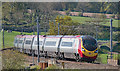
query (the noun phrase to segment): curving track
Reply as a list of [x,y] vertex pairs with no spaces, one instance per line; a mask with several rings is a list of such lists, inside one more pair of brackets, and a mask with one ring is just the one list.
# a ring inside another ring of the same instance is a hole
[[[44,57],[40,57],[40,61],[47,61],[51,59],[55,59],[56,61],[56,65],[60,67],[61,67],[61,63],[64,62],[65,66],[65,69],[114,69],[118,70],[119,68],[119,66],[114,66],[107,64],[94,63],[80,62],[76,62],[75,59],[66,58],[63,60],[57,60],[53,57],[49,57],[45,58]],[[25,57],[27,60],[26,64],[27,62],[27,64],[32,63],[33,63],[33,57],[30,55],[25,55]],[[9,50],[14,50],[13,46],[12,48],[7,48],[0,50],[0,51]],[[38,57],[34,56],[34,63],[37,64],[37,58]]]

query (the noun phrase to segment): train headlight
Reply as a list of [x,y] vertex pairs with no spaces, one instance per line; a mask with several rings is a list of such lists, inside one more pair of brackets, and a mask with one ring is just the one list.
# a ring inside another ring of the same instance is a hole
[[82,50],[83,51],[85,52],[85,49],[83,47]]
[[97,50],[93,53],[98,53],[98,50]]

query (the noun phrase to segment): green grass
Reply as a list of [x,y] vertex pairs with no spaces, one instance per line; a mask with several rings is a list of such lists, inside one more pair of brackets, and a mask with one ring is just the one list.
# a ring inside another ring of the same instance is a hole
[[[89,17],[84,17],[74,16],[70,16],[74,22],[83,23],[85,23],[87,21],[93,20]],[[119,21],[120,23],[120,20],[117,20],[113,19],[113,27],[118,27],[119,22],[118,24]],[[100,24],[106,26],[110,26],[110,22],[105,23],[107,24],[102,23]],[[105,19],[108,21],[110,21],[110,19]],[[119,27],[120,27],[120,26],[119,25]]]
[[[14,39],[16,35],[21,35],[21,32],[11,31],[13,32],[9,33],[5,31],[4,34],[4,41],[6,49],[7,48],[15,46],[14,45]],[[33,31],[32,33],[28,33],[24,32],[22,33],[28,35],[33,35]],[[46,33],[42,32],[41,31],[40,35],[44,35]],[[35,36],[37,33],[38,32],[35,32]]]
[[[107,60],[107,56],[109,56],[108,58],[110,58],[110,56],[107,54],[98,54],[97,60],[98,59],[100,60],[98,61],[104,64],[107,64]],[[113,59],[115,60],[120,59],[120,54],[113,54]]]
[[107,64],[107,58],[108,54],[99,54],[98,57],[99,58],[101,63],[106,64]]
[[0,32],[0,48],[2,48],[2,32]]

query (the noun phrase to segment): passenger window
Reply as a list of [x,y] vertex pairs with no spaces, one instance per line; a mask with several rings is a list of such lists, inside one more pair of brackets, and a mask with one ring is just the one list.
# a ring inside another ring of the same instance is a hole
[[31,44],[31,41],[30,40],[26,40],[25,44]]
[[56,46],[56,41],[46,41],[45,45],[48,46]]
[[[42,45],[42,41],[39,41],[39,45]],[[35,43],[36,46],[38,44],[36,40]]]
[[68,47],[72,47],[73,43],[71,42],[62,42],[61,46]]
[[23,40],[19,40],[19,43],[22,44]]

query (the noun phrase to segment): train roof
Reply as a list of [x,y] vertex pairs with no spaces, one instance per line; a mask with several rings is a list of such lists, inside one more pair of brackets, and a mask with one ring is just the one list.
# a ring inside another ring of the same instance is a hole
[[23,35],[16,35],[16,38],[19,38]]
[[[39,35],[39,37],[43,37],[54,38],[61,38],[59,37],[68,38],[72,38],[81,37],[81,35],[74,35],[76,36],[70,35]],[[37,35],[18,35],[15,37],[22,38],[26,38],[24,37],[29,38],[37,37]]]
[[50,38],[48,37],[52,38],[56,37],[57,38],[63,37],[64,38],[73,38],[80,37],[80,35],[72,36],[74,35],[50,35],[46,36],[46,37]]
[[96,39],[89,35],[85,35],[81,37],[83,37],[83,39],[87,40],[85,39],[94,40]]

